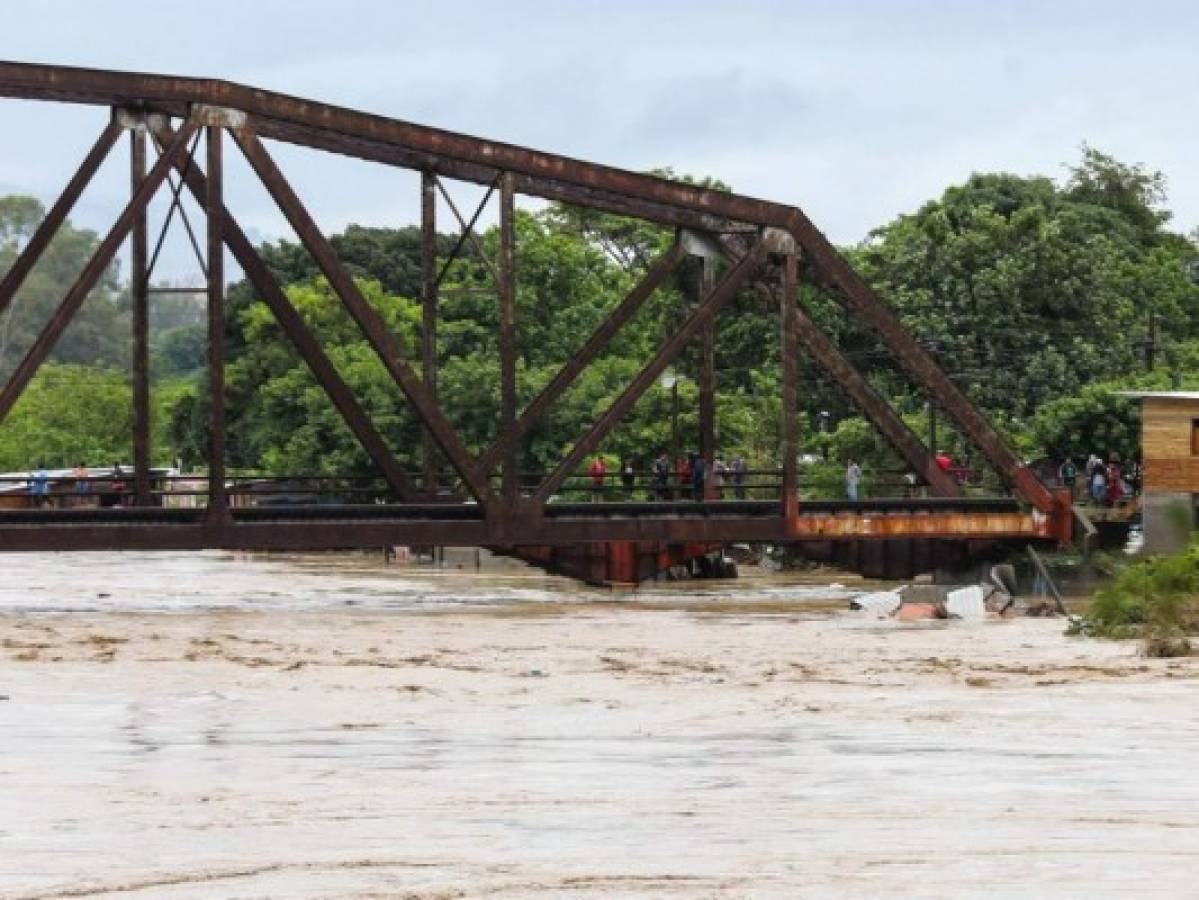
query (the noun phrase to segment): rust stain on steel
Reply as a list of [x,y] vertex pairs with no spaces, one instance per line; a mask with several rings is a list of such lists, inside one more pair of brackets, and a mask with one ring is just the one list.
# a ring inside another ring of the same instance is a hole
[[794,538],[857,539],[928,537],[970,539],[993,537],[1021,537],[1051,539],[1055,537],[1052,519],[1037,513],[988,513],[907,514],[822,516],[801,516],[791,522],[789,528]]

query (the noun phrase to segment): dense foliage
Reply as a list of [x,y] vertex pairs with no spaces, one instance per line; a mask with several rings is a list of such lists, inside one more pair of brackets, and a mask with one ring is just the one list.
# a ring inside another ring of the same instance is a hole
[[1199,633],[1199,540],[1180,553],[1140,560],[1121,569],[1113,579],[1098,590],[1087,614],[1072,623],[1071,632],[1113,638],[1142,637],[1146,654],[1157,656],[1184,655],[1192,650],[1188,638]]

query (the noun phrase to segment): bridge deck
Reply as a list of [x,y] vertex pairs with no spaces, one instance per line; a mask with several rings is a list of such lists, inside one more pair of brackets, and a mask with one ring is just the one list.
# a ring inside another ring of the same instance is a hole
[[988,539],[1053,539],[1050,520],[1007,499],[917,499],[885,498],[860,502],[824,501],[803,504],[797,517],[782,518],[778,502],[759,501],[576,503],[549,504],[543,515],[527,514],[489,521],[480,507],[472,504],[342,505],[286,505],[233,508],[226,519],[211,519],[204,509],[149,508],[0,510],[0,550],[200,549],[205,548],[271,549],[326,549],[399,545],[489,546],[564,545],[620,540],[718,543],[907,538]]

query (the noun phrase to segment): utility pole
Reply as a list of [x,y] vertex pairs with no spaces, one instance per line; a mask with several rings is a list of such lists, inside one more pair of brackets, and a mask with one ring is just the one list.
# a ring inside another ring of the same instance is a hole
[[1158,329],[1160,316],[1151,311],[1149,315],[1148,336],[1145,346],[1145,363],[1147,372],[1152,372],[1155,366],[1156,356],[1156,352],[1158,348]]

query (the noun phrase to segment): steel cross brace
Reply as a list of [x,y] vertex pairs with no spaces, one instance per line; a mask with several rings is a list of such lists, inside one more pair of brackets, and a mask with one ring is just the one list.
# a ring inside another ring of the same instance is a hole
[[502,176],[499,176],[491,183],[468,223],[464,218],[440,179],[434,174],[433,180],[436,187],[446,201],[454,216],[458,221],[462,231],[455,245],[437,277],[436,282],[439,287],[451,265],[455,261],[465,242],[469,240],[479,257],[490,271],[494,283],[498,286],[502,280],[500,274],[486,254],[475,232],[474,227],[494,192]]

